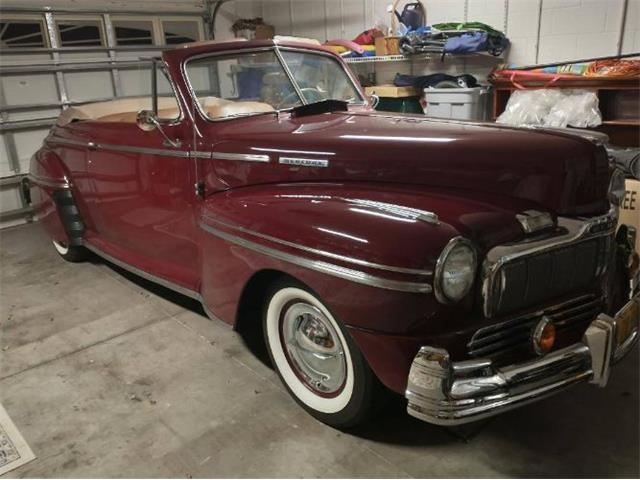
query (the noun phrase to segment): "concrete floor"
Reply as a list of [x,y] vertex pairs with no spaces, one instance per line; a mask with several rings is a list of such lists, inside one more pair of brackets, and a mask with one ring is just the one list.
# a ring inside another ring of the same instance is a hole
[[618,366],[606,390],[582,385],[551,398],[482,423],[453,430],[425,424],[406,415],[401,398],[391,404],[372,424],[347,434],[332,429],[312,419],[289,398],[272,370],[251,354],[238,335],[222,323],[208,320],[196,303],[130,275],[97,259],[83,264],[68,264],[58,257],[37,224],[0,231],[1,279],[0,400],[38,458],[10,473],[8,477],[506,477],[636,477],[640,476],[638,348]]

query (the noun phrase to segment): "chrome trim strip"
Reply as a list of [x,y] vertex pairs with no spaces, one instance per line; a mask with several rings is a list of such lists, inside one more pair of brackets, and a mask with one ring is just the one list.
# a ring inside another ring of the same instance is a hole
[[390,290],[414,293],[431,293],[431,287],[429,284],[391,280],[373,276],[363,272],[342,267],[325,262],[313,260],[282,252],[227,233],[212,227],[204,223],[199,223],[201,228],[211,234],[229,242],[265,255],[299,266],[340,278],[373,287]]
[[113,144],[96,144],[96,150],[108,150],[125,152],[130,153],[137,153],[176,157],[185,158],[189,158],[189,151],[161,149]]
[[276,42],[274,49],[274,52],[277,58],[285,72],[290,82],[297,94],[302,105],[307,105],[308,102],[295,78],[288,65],[282,56],[282,55]]
[[257,232],[237,225],[233,225],[223,221],[205,215],[201,218],[205,220],[217,223],[225,227],[285,246],[293,248],[317,255],[326,257],[374,269],[393,272],[415,275],[426,276],[430,276],[434,273],[430,270],[416,269],[392,266],[380,264],[321,250],[291,242],[275,237]]
[[199,292],[184,287],[162,278],[149,273],[120,260],[108,254],[89,242],[85,240],[82,245],[97,255],[114,264],[136,275],[145,279],[198,301],[202,301],[202,298]]
[[34,174],[29,173],[27,176],[28,180],[36,184],[50,187],[55,188],[60,188],[67,189],[71,187],[71,185],[68,181],[64,180],[64,181],[58,179],[42,177]]
[[319,167],[324,168],[328,167],[329,163],[328,159],[311,159],[307,158],[285,157],[281,156],[279,159],[280,164],[296,166],[313,167]]
[[125,145],[110,144],[96,143],[92,141],[81,141],[53,136],[44,140],[48,143],[79,146],[89,149],[93,151],[98,150],[105,150],[118,151],[130,153],[137,153],[184,158],[189,158],[192,152],[177,150],[163,149]]
[[225,153],[227,152],[215,152],[215,151],[210,154],[212,159],[228,160],[237,161],[254,162],[267,163],[271,161],[269,155],[255,154]]
[[50,136],[45,139],[45,143],[52,144],[71,145],[76,146],[87,147],[90,142],[81,141],[54,136]]
[[484,301],[483,310],[485,317],[489,318],[494,314],[493,293],[500,278],[501,267],[507,263],[519,258],[554,250],[558,248],[598,237],[611,235],[615,230],[615,226],[617,222],[617,214],[615,208],[611,208],[608,213],[596,217],[579,219],[564,217],[557,217],[558,228],[553,236],[544,238],[540,240],[528,241],[513,244],[499,245],[492,248],[487,254],[483,266],[482,293]]

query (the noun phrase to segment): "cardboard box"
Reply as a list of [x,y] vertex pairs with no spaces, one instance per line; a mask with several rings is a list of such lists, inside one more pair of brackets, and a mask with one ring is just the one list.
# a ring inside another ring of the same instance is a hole
[[637,233],[636,242],[636,251],[640,253],[640,181],[632,179],[626,179],[626,193],[620,209],[620,213],[619,224],[624,224],[629,225],[635,228]]
[[400,98],[404,97],[419,96],[420,94],[419,90],[413,87],[399,87],[392,85],[375,85],[377,86],[366,87],[365,90],[366,95],[372,95],[374,94],[380,97]]
[[275,34],[275,30],[273,26],[265,24],[261,24],[256,26],[255,33],[255,39],[272,39]]
[[375,50],[376,56],[397,55],[399,54],[399,37],[375,37]]

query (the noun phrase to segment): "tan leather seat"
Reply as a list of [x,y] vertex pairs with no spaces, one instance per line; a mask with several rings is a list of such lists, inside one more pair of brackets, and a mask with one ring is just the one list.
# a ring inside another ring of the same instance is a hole
[[[137,119],[138,111],[129,112],[117,113],[100,117],[95,120],[105,122],[115,122],[132,123],[136,123]],[[162,109],[158,110],[158,118],[163,119],[177,119],[181,113],[177,107],[173,108]]]
[[[120,122],[135,123],[136,117],[138,111],[151,108],[151,98],[147,96],[140,97],[122,98],[101,102],[96,102],[70,107],[63,111],[59,116],[57,120],[58,125],[63,126],[76,120],[95,120],[113,122]],[[159,116],[162,118],[177,118],[179,114],[179,110],[176,97],[158,97],[158,105],[161,112],[167,111]]]
[[266,103],[249,101],[243,102],[238,102],[226,101],[215,106],[205,107],[205,112],[209,118],[217,119],[245,114],[258,113],[274,111],[273,107]]

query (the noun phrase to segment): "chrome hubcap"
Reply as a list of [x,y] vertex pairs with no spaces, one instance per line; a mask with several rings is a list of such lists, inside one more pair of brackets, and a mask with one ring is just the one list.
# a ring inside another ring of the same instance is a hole
[[282,322],[282,334],[287,355],[291,364],[298,376],[313,390],[325,395],[330,395],[340,391],[344,385],[346,377],[346,365],[343,346],[338,335],[330,321],[320,310],[313,306],[305,303],[295,303],[285,310]]

